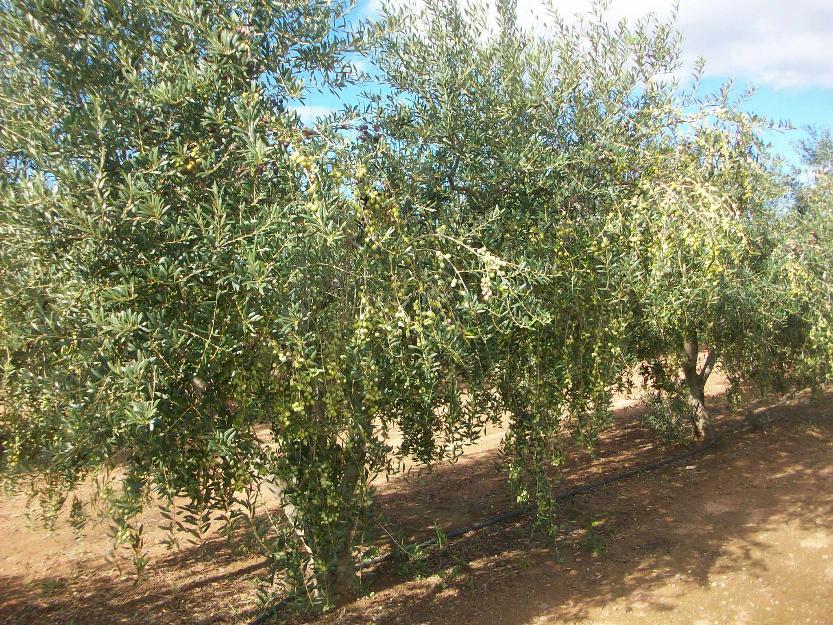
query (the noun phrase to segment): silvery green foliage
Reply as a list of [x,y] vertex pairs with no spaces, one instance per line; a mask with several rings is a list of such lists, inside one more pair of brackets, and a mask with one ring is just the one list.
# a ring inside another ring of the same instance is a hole
[[[701,414],[693,423],[696,436],[706,436],[709,426],[702,388],[715,366],[721,366],[735,386],[752,381],[764,387],[779,386],[794,362],[789,358],[788,335],[795,308],[788,295],[788,285],[780,252],[780,205],[784,190],[755,131],[763,121],[741,112],[726,89],[711,99],[694,101],[700,110],[683,126],[669,130],[669,148],[657,159],[657,175],[644,187],[631,212],[634,251],[639,257],[638,269],[625,282],[639,303],[630,336],[634,358],[661,364],[669,371],[683,370],[692,398]],[[707,348],[708,356],[697,363],[697,353]]]
[[[671,23],[650,18],[611,26],[601,2],[588,17],[564,21],[552,7],[531,28],[519,25],[514,1],[490,2],[426,2],[422,14],[391,10],[389,18],[402,27],[385,41],[377,62],[395,91],[378,105],[394,153],[385,172],[393,189],[453,225],[477,233],[472,243],[506,262],[526,266],[537,275],[522,301],[529,323],[502,326],[487,346],[494,390],[512,422],[504,447],[520,498],[547,499],[547,466],[559,461],[560,433],[566,424],[582,439],[590,439],[606,422],[611,392],[630,368],[644,361],[665,361],[670,371],[689,370],[692,394],[700,394],[707,375],[719,364],[737,385],[749,381],[775,386],[796,367],[794,344],[801,341],[780,248],[783,187],[757,132],[767,121],[742,112],[739,102],[732,100],[730,86],[704,99],[695,88],[682,91],[674,78],[680,68],[679,38]],[[708,362],[697,365],[696,353],[703,345],[714,349]]]
[[[205,2],[170,0],[73,2],[0,0],[0,160],[0,322],[2,475],[30,480],[49,512],[59,509],[83,479],[109,477],[102,491],[117,534],[143,566],[140,511],[148,501],[162,505],[168,522],[197,536],[244,522],[284,583],[320,605],[355,591],[355,566],[372,516],[372,479],[395,472],[405,457],[425,465],[455,458],[492,423],[510,420],[503,451],[519,500],[537,502],[542,518],[552,520],[551,477],[569,435],[589,444],[608,420],[611,395],[636,361],[667,359],[693,337],[718,348],[728,371],[750,378],[777,363],[785,330],[818,302],[831,307],[823,250],[807,262],[784,243],[773,202],[779,191],[749,119],[722,97],[706,102],[680,93],[671,77],[679,68],[679,39],[671,24],[653,20],[609,26],[601,5],[586,19],[569,23],[553,13],[532,31],[518,25],[514,2],[428,2],[420,17],[391,9],[377,25],[344,21],[351,3],[318,0]],[[374,60],[384,87],[367,102],[304,128],[293,109],[312,81],[332,90],[359,80],[349,60],[376,42]],[[72,518],[82,520],[89,501],[71,504]],[[271,516],[259,517],[268,490]]]
[[[304,80],[335,89],[357,78],[348,61],[379,27],[345,25],[346,2],[250,0],[194,3],[188,0],[56,2],[0,2],[0,155],[4,167],[0,208],[0,322],[2,326],[3,474],[28,478],[50,512],[58,510],[79,482],[118,467],[102,491],[120,541],[133,548],[137,565],[144,565],[139,512],[148,499],[162,504],[170,523],[199,537],[213,526],[252,521],[255,541],[307,597],[323,603],[355,589],[353,560],[368,518],[373,476],[395,469],[397,454],[431,462],[458,455],[463,442],[477,436],[490,413],[490,401],[479,402],[481,365],[470,348],[486,330],[468,295],[447,287],[453,276],[480,284],[498,262],[480,250],[457,252],[428,219],[398,216],[400,202],[369,177],[347,132],[355,110],[323,120],[319,129],[304,129],[292,107],[305,92]],[[275,525],[263,528],[255,517],[265,484],[279,499]],[[388,430],[400,431],[405,442],[391,450]],[[71,508],[80,519],[87,503],[78,499]],[[508,267],[502,271],[510,283],[521,271]]]
[[833,140],[829,132],[813,131],[801,147],[804,167],[795,183],[795,210],[788,215],[783,224],[786,233],[783,246],[791,289],[790,297],[799,302],[799,311],[796,315],[797,323],[803,331],[801,336],[804,340],[799,345],[799,372],[804,382],[817,385],[833,378]]
[[[551,11],[532,30],[518,24],[514,2],[436,2],[428,2],[419,16],[391,9],[388,18],[401,27],[385,40],[376,61],[394,92],[378,103],[380,123],[389,139],[391,155],[379,165],[394,193],[443,224],[447,234],[512,266],[526,267],[532,280],[515,307],[495,316],[495,330],[479,356],[488,366],[495,398],[511,422],[504,446],[510,476],[521,501],[535,500],[544,519],[552,515],[550,474],[559,461],[566,432],[588,444],[608,421],[611,396],[625,369],[626,330],[633,315],[633,293],[619,286],[638,266],[639,256],[631,253],[631,212],[670,146],[666,133],[684,116],[673,96],[675,85],[668,78],[678,66],[678,36],[669,24],[651,19],[610,27],[601,6],[590,16],[572,24]],[[479,288],[486,297],[505,288],[497,268]]]

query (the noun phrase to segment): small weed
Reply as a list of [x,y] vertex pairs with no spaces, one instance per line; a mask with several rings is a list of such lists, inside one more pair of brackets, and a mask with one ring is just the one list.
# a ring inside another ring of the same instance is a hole
[[439,571],[436,574],[440,580],[438,586],[442,588],[446,588],[450,586],[453,581],[461,577],[469,568],[469,563],[461,558],[452,555],[453,565]]
[[464,569],[464,565],[458,564],[454,564],[454,565],[445,569],[441,570],[436,573],[440,580],[439,585],[443,588],[448,587],[454,579],[458,577]]
[[584,545],[588,552],[594,557],[600,556],[604,549],[603,540],[599,534],[592,530],[588,530],[584,540]]
[[46,595],[51,595],[63,590],[67,585],[67,581],[62,578],[49,578],[41,581],[41,591]]
[[603,518],[592,521],[588,524],[583,542],[586,550],[594,557],[600,556],[604,550],[604,546],[603,527],[607,520]]
[[[519,568],[525,569],[531,567],[533,563],[532,558],[525,554],[519,554],[514,560],[515,565]],[[554,550],[557,555],[558,553],[558,547],[557,543],[554,543]]]
[[444,531],[439,525],[435,525],[434,527],[437,544],[440,549],[442,549],[446,547],[448,543],[448,539]]
[[424,577],[426,570],[426,565],[424,549],[417,546],[411,546],[404,549],[406,558],[399,567],[399,571],[401,575],[418,579]]

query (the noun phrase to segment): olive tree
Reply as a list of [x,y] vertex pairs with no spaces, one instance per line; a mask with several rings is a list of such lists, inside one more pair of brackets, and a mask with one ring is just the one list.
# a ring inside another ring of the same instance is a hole
[[[686,122],[669,129],[667,149],[640,195],[635,196],[629,227],[632,233],[633,254],[639,259],[638,269],[625,279],[626,287],[633,292],[636,311],[629,334],[631,341],[630,353],[638,361],[646,362],[645,373],[662,393],[687,396],[687,406],[681,411],[688,415],[695,437],[707,437],[711,425],[705,403],[704,386],[718,362],[735,385],[751,380],[767,385],[774,382],[782,353],[778,348],[788,327],[793,304],[787,297],[787,283],[779,253],[779,198],[784,193],[755,130],[758,119],[740,112],[729,100],[727,88],[713,100],[696,100],[681,109],[690,111]],[[698,361],[702,349],[706,354]]]
[[667,79],[679,66],[678,36],[670,24],[652,18],[610,26],[601,4],[590,15],[571,20],[561,17],[551,5],[534,29],[519,24],[515,2],[425,2],[420,14],[388,8],[388,19],[401,24],[383,43],[375,60],[393,93],[377,102],[378,122],[389,139],[389,154],[374,165],[392,194],[405,200],[404,210],[424,214],[436,222],[448,238],[484,251],[497,260],[482,284],[454,281],[451,287],[481,292],[484,300],[504,289],[503,267],[524,266],[535,276],[522,296],[508,300],[517,306],[494,316],[492,336],[482,346],[496,400],[510,421],[503,447],[511,479],[521,500],[534,500],[545,518],[552,511],[550,474],[559,461],[567,433],[588,443],[608,420],[610,400],[626,369],[627,328],[634,313],[634,293],[624,287],[624,278],[639,269],[639,256],[630,254],[630,211],[649,183],[642,181],[664,164],[668,129],[682,117],[673,100],[673,84]]
[[[386,39],[377,62],[394,92],[380,107],[382,123],[397,150],[386,173],[398,193],[477,234],[476,243],[502,259],[536,268],[541,272],[524,305],[536,307],[538,323],[496,330],[491,346],[495,390],[512,420],[505,444],[511,472],[523,494],[549,492],[542,467],[558,457],[558,434],[563,424],[574,423],[581,438],[605,423],[611,391],[635,363],[648,362],[655,382],[675,394],[685,391],[694,434],[705,437],[709,425],[703,387],[718,361],[736,384],[752,379],[770,385],[783,367],[781,346],[793,315],[779,249],[778,203],[783,191],[756,128],[766,121],[743,113],[726,90],[704,100],[695,89],[683,91],[674,76],[681,67],[680,42],[672,23],[651,18],[611,26],[600,2],[589,15],[566,21],[551,6],[531,29],[519,25],[514,1],[450,3],[427,1],[417,19],[390,11],[405,26]],[[697,363],[701,346],[709,348],[702,365]],[[676,378],[681,368],[684,390]]]
[[[552,512],[549,472],[558,462],[566,431],[588,442],[606,421],[612,392],[634,358],[661,358],[698,340],[721,346],[725,364],[780,323],[780,308],[761,315],[778,289],[756,289],[772,266],[766,220],[770,179],[744,136],[704,114],[692,141],[681,130],[694,124],[670,77],[679,66],[679,40],[671,25],[652,19],[610,27],[601,9],[574,23],[550,12],[546,29],[523,29],[509,0],[465,4],[430,1],[418,17],[390,8],[379,26],[346,20],[351,2],[315,0],[119,1],[0,0],[0,190],[0,386],[3,477],[28,480],[49,512],[67,506],[79,521],[94,503],[70,493],[88,477],[109,475],[102,494],[120,539],[144,562],[140,510],[150,500],[162,505],[171,524],[199,535],[245,522],[283,580],[315,604],[327,605],[357,591],[356,564],[372,514],[373,479],[396,471],[404,456],[426,465],[454,458],[492,422],[511,420],[503,449],[520,500],[534,500],[545,518]],[[304,128],[295,110],[313,83],[335,91],[359,79],[350,60],[379,37],[374,58],[383,86],[362,110],[355,105]],[[275,524],[262,524],[264,490],[275,496]],[[745,344],[742,331],[749,319],[759,328]],[[721,271],[728,288],[714,290]]]
[[[498,267],[511,288],[489,300],[497,311],[529,281],[523,268],[500,263],[484,250],[459,245],[439,232],[430,218],[410,216],[405,202],[384,195],[364,164],[385,142],[354,131],[355,109],[320,120],[317,128],[303,127],[294,108],[312,83],[334,91],[358,78],[350,61],[382,27],[346,20],[351,3],[318,0],[118,1],[7,0],[0,3],[0,155],[3,171],[0,213],[0,309],[2,474],[28,480],[50,513],[68,505],[75,519],[82,519],[96,498],[69,497],[77,485],[94,476],[110,476],[100,494],[115,522],[116,538],[133,549],[137,565],[144,566],[140,510],[150,500],[162,505],[171,525],[201,536],[219,524],[230,530],[247,518],[256,538],[289,585],[323,606],[356,591],[355,557],[368,521],[374,476],[395,469],[397,454],[428,462],[458,455],[463,442],[476,436],[490,413],[486,369],[477,349],[492,327],[470,294],[449,286],[449,280],[485,281]],[[279,512],[275,528],[259,522],[264,489],[276,494]],[[400,431],[403,442],[392,450],[388,431]]]
[[830,270],[833,265],[833,138],[828,131],[811,130],[809,138],[800,144],[803,167],[797,173],[794,185],[794,203],[782,222],[785,234],[782,247],[791,289],[790,296],[799,303],[796,313],[802,331],[799,337],[798,346],[793,352],[797,361],[799,382],[815,386],[831,379],[833,375],[833,275]]

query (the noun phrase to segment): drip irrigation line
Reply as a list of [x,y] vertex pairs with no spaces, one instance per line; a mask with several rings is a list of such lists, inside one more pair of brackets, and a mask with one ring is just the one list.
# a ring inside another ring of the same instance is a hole
[[[704,443],[681,453],[665,458],[643,464],[560,492],[555,495],[555,501],[566,501],[580,495],[589,493],[609,485],[632,477],[641,473],[653,471],[666,466],[676,464],[705,452],[712,448],[728,434],[736,433],[753,428],[749,423],[725,428]],[[535,511],[536,505],[530,504],[480,520],[466,526],[449,530],[442,533],[444,540],[454,539],[484,528],[514,520]],[[407,545],[378,557],[364,560],[355,566],[357,572],[397,558],[403,553],[426,548],[439,544],[439,538],[435,537],[424,541]],[[290,603],[288,599],[284,599],[262,613],[248,625],[262,625]],[[263,567],[263,562],[248,568],[253,569]]]
[[[640,473],[647,472],[666,466],[678,463],[693,456],[703,453],[714,446],[727,434],[741,430],[748,426],[740,426],[725,429],[701,445],[670,457],[651,462],[560,492],[555,495],[555,501],[564,501],[569,500],[579,495],[589,493],[610,484],[632,477]],[[537,506],[531,504],[477,521],[467,526],[442,532],[445,539],[457,538],[466,534],[494,525],[510,521],[535,511]],[[400,549],[375,558],[362,561],[355,566],[357,571],[374,566],[393,559],[405,552],[417,550],[438,544],[439,539],[435,537],[425,541],[408,545]]]

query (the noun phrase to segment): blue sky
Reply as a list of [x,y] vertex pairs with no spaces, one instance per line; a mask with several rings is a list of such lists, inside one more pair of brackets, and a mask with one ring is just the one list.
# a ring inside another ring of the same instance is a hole
[[[804,135],[802,128],[809,125],[833,128],[833,54],[829,51],[833,41],[833,0],[679,0],[677,23],[683,35],[684,62],[691,67],[700,56],[706,59],[705,88],[712,89],[729,79],[734,79],[739,89],[753,85],[758,89],[747,105],[747,109],[778,121],[789,121],[797,130],[767,134],[775,151],[792,162],[796,162],[794,143]],[[650,12],[667,16],[674,4],[668,0],[612,0],[609,10],[612,19],[624,18],[633,19]],[[301,110],[303,119],[311,124],[317,116],[340,106],[337,98],[322,94],[310,94]],[[535,16],[549,0],[517,0],[521,21],[533,26],[537,23]],[[552,4],[565,16],[586,12],[593,0],[552,0]],[[356,12],[360,16],[372,16],[382,0],[361,0]],[[387,0],[403,3],[410,7],[418,6],[420,0]]]

